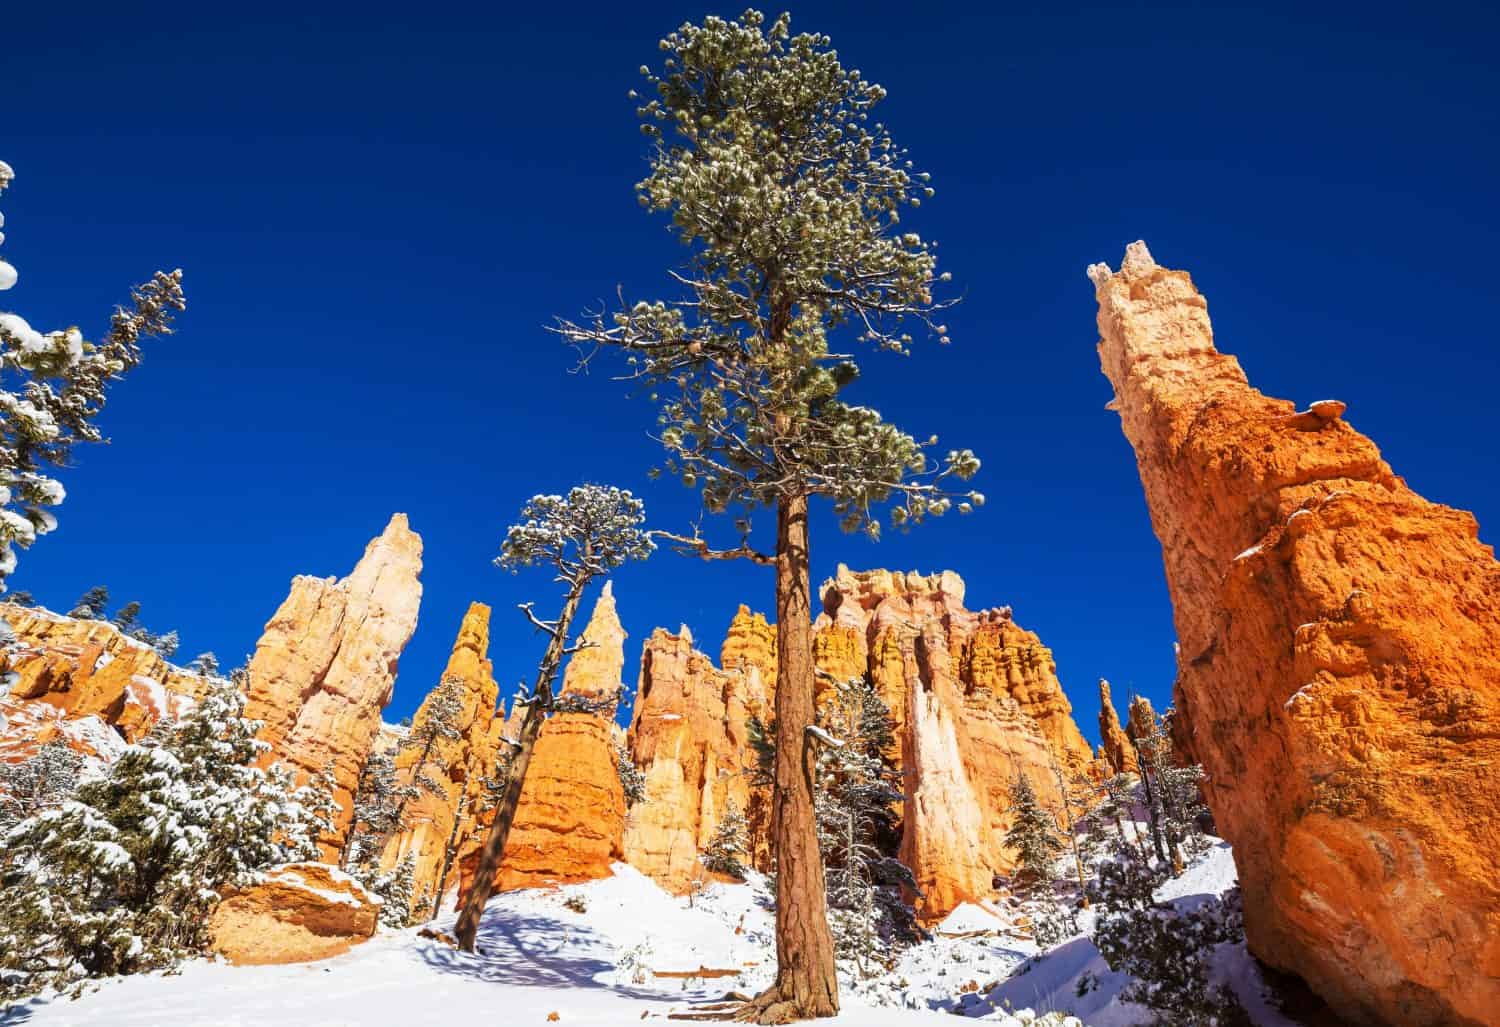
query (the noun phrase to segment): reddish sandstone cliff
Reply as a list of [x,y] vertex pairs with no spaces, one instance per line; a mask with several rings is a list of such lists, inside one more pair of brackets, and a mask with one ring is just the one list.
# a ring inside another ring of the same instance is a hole
[[381,726],[381,712],[391,697],[399,655],[415,629],[420,601],[421,539],[408,528],[405,514],[395,514],[382,534],[371,541],[352,573],[343,580],[295,577],[288,597],[267,624],[250,664],[246,715],[264,722],[261,737],[273,747],[267,757],[311,774],[332,766],[340,812],[325,849],[335,853],[347,832],[359,771]]
[[1221,833],[1235,846],[1251,949],[1263,960],[1297,974],[1354,1022],[1417,1026],[1495,1024],[1500,1001],[1500,642],[1500,569],[1470,514],[1426,501],[1390,470],[1373,443],[1343,420],[1344,403],[1322,400],[1304,410],[1253,390],[1235,358],[1216,351],[1204,300],[1186,273],[1160,268],[1137,242],[1117,273],[1095,265],[1101,365],[1116,389],[1113,403],[1136,454],[1157,537],[1161,540],[1180,646],[1174,733],[1210,775],[1205,789]]
[[750,803],[749,769],[752,758],[749,742],[748,669],[722,673],[708,656],[694,648],[691,633],[684,627],[675,634],[658,628],[645,643],[628,743],[633,762],[646,774],[646,798],[632,809],[625,829],[624,850],[627,861],[671,890],[680,890],[705,874],[698,858],[731,801],[743,812]]
[[1137,773],[1138,762],[1132,742],[1121,724],[1111,696],[1110,684],[1102,678],[1099,683],[1100,701],[1099,726],[1102,741],[1101,748],[1110,770],[1115,773]]

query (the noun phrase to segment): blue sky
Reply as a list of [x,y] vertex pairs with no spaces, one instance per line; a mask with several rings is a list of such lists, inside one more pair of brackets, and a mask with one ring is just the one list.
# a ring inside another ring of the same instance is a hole
[[[667,299],[680,249],[631,196],[645,156],[627,94],[663,32],[721,6],[644,2],[474,6],[194,5],[16,5],[5,13],[0,155],[19,175],[3,199],[7,254],[22,276],[3,304],[44,330],[75,322],[96,335],[129,285],[159,267],[184,267],[191,311],[112,397],[104,422],[114,444],[80,450],[58,532],[24,555],[13,583],[60,607],[97,582],[142,602],[144,620],[232,663],[249,650],[295,574],[343,575],[394,510],[406,511],[427,544],[422,622],[404,657],[389,720],[410,712],[435,681],[468,602],[497,606],[492,656],[505,694],[533,669],[540,644],[510,607],[526,598],[552,605],[556,588],[541,572],[513,577],[490,566],[505,526],[528,495],[598,479],[637,489],[658,525],[681,529],[697,514],[692,493],[649,481],[651,409],[602,375],[570,376],[568,355],[540,326],[614,294]],[[799,4],[793,27],[829,32],[845,60],[891,91],[883,116],[939,190],[910,223],[939,249],[965,300],[947,319],[954,342],[904,359],[871,355],[852,395],[917,433],[978,450],[986,508],[874,544],[841,534],[827,513],[814,522],[814,579],[838,564],[960,571],[974,606],[1006,604],[1053,649],[1081,725],[1093,738],[1098,676],[1166,704],[1173,672],[1171,610],[1136,471],[1096,362],[1093,293],[1083,269],[1144,236],[1161,264],[1189,269],[1209,299],[1220,347],[1239,356],[1258,388],[1301,402],[1335,396],[1420,493],[1476,512],[1487,542],[1500,515],[1495,426],[1500,76],[1492,55],[1498,15],[1477,5],[1222,7],[960,4]],[[714,654],[737,602],[770,608],[773,586],[766,570],[662,555],[616,576],[633,684],[640,643],[653,626],[686,623]]]

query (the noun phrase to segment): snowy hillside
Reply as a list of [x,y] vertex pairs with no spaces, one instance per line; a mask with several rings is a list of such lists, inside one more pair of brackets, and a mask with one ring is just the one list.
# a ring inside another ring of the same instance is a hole
[[[753,993],[770,981],[774,959],[772,919],[759,878],[742,885],[714,885],[692,900],[670,896],[633,869],[620,863],[613,878],[551,891],[508,892],[491,901],[480,934],[480,954],[465,954],[410,930],[384,934],[342,956],[316,963],[244,968],[203,961],[190,962],[178,976],[145,975],[109,981],[79,1000],[38,1000],[11,1012],[11,1022],[47,1027],[184,1027],[210,1022],[246,1027],[295,1024],[411,1025],[430,1021],[435,1014],[462,1022],[504,1013],[506,1024],[547,1023],[613,1025],[660,1017],[732,991]],[[1119,1002],[1122,976],[1110,973],[1087,937],[1074,938],[1040,957],[1007,906],[962,906],[934,931],[932,939],[903,953],[895,970],[870,982],[843,981],[843,1022],[874,1027],[951,1023],[953,1014],[1013,1027],[1029,1022],[1008,1010],[1060,1011],[1077,1015],[1090,1027],[1128,1027],[1143,1021],[1142,1010]],[[1234,870],[1228,847],[1220,843],[1158,894],[1187,905],[1234,885]],[[1260,1026],[1288,1027],[1264,1000],[1255,968],[1241,947],[1220,953],[1218,965]],[[1085,974],[1097,976],[1097,985],[1081,998],[1076,991]]]

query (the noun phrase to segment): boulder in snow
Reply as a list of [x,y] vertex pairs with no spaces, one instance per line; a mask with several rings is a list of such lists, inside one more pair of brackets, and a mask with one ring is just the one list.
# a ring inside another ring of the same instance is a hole
[[214,951],[237,965],[283,964],[316,960],[338,955],[374,935],[381,902],[352,877],[328,865],[310,862],[289,864],[268,872],[260,882],[229,894],[213,913],[210,923]]

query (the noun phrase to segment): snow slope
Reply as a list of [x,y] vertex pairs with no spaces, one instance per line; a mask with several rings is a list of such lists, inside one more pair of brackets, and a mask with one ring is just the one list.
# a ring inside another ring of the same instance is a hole
[[[559,1025],[613,1027],[685,1009],[690,1002],[719,998],[728,990],[754,992],[771,978],[771,913],[762,905],[763,885],[715,886],[693,900],[671,897],[631,867],[617,864],[614,878],[551,891],[534,890],[501,894],[488,905],[479,936],[480,953],[470,955],[407,931],[383,934],[341,956],[320,962],[274,967],[236,967],[202,960],[189,963],[175,976],[145,975],[108,981],[79,1000],[39,1000],[0,1016],[0,1022],[52,1027],[183,1027],[210,1023],[218,1027],[374,1027],[442,1022],[466,1023],[545,1024],[555,1011]],[[845,995],[843,1015],[831,1022],[873,1027],[916,1027],[953,1022],[949,1013],[871,1007],[855,995]],[[723,978],[657,977],[654,972],[687,973],[704,969],[743,971]],[[1017,1027],[1026,1021],[996,1013],[992,1022]],[[563,906],[570,897],[583,901],[583,913]]]
[[[1150,1019],[1147,1010],[1119,998],[1130,977],[1111,971],[1087,935],[1073,938],[1039,956],[990,993],[968,996],[959,1003],[960,1011],[981,1018],[996,1009],[1029,1007],[1043,1011],[1063,1011],[1084,1020],[1090,1027],[1133,1027]],[[1169,880],[1156,890],[1156,898],[1184,911],[1196,908],[1211,896],[1218,896],[1237,885],[1237,873],[1229,844],[1216,840],[1212,847],[1192,863],[1181,877]],[[1243,943],[1220,946],[1213,961],[1213,982],[1229,984],[1257,1027],[1297,1027],[1273,1006],[1258,968]],[[1087,973],[1097,982],[1082,996],[1077,994],[1079,982]],[[1084,913],[1079,924],[1086,930],[1091,929],[1093,917]]]
[[[78,1000],[40,1000],[0,1016],[0,1023],[55,1027],[325,1027],[487,1022],[521,1025],[553,1023],[602,1027],[658,1018],[734,991],[753,994],[768,984],[774,973],[774,922],[763,879],[752,874],[745,885],[714,884],[692,899],[670,896],[630,866],[616,864],[613,878],[558,889],[507,892],[490,901],[481,928],[478,953],[471,955],[408,931],[385,933],[341,956],[320,962],[277,967],[235,967],[199,959],[172,976],[153,975],[111,980]],[[1012,899],[962,906],[934,930],[932,940],[903,951],[892,971],[870,981],[841,977],[842,1016],[831,1022],[873,1027],[909,1027],[952,1023],[954,1014],[1005,1027],[1022,1027],[1030,1018],[1010,1011],[1070,1013],[1066,1027],[1136,1027],[1148,1013],[1118,997],[1128,978],[1110,971],[1087,936],[1078,936],[1042,954],[1017,923],[1027,910]],[[1234,886],[1236,877],[1230,848],[1220,841],[1157,891],[1158,898],[1187,909]],[[1255,964],[1242,945],[1219,947],[1214,977],[1233,986],[1257,1027],[1296,1027],[1271,1006]],[[1076,991],[1086,973],[1097,981],[1082,997]],[[451,930],[451,913],[435,925]],[[1079,923],[1086,932],[1092,918],[1085,912]]]

